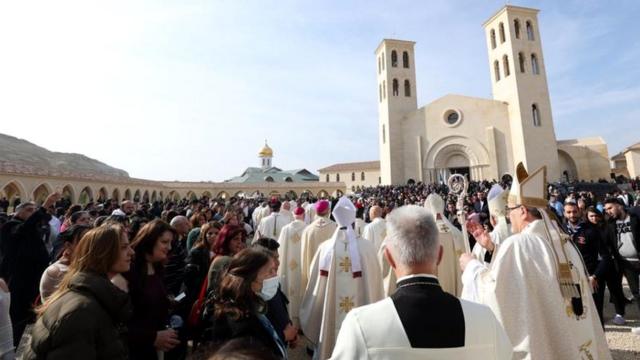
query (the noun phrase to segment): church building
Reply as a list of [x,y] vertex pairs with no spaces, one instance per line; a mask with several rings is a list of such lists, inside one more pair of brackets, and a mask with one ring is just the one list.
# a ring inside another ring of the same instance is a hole
[[453,94],[445,95],[418,109],[414,41],[384,39],[376,49],[379,123],[380,179],[382,184],[402,184],[419,181],[430,182],[445,181],[452,172],[466,174],[470,180],[499,179],[506,174],[513,174],[515,162],[522,161],[528,169],[535,169],[546,164],[549,181],[568,180],[595,180],[609,177],[610,167],[607,145],[600,137],[564,140],[557,140],[555,132],[536,9],[506,5],[483,24],[486,39],[492,87],[492,100]]

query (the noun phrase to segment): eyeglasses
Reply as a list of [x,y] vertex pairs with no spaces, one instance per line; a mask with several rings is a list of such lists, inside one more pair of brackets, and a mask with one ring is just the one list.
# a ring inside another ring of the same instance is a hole
[[507,215],[511,212],[510,211],[520,208],[522,205],[517,205],[513,207],[511,207],[505,206],[505,212]]

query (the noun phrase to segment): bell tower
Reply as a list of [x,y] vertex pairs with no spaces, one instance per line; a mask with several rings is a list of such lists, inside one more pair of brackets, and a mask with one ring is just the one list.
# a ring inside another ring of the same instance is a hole
[[267,169],[272,167],[273,150],[269,147],[266,140],[265,141],[265,145],[260,150],[258,154],[258,156],[260,159],[260,167],[263,169]]
[[528,169],[534,170],[541,166],[546,165],[549,180],[559,179],[559,168],[558,153],[545,67],[537,16],[539,11],[535,9],[506,5],[483,24],[488,49],[493,98],[508,103],[508,108],[514,161],[522,161]]
[[417,110],[416,82],[414,52],[415,42],[400,40],[384,39],[375,51],[377,66],[377,71],[379,123],[379,141],[381,182],[383,185],[402,184],[406,181],[404,171],[404,147],[403,142],[402,119],[404,115]]

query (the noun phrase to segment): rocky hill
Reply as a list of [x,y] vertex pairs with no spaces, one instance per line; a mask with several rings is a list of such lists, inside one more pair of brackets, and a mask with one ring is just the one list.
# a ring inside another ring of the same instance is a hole
[[129,177],[128,173],[123,170],[115,168],[96,160],[81,154],[53,152],[22,139],[0,133],[0,167],[7,169],[17,169],[16,172],[30,172],[42,174],[56,174],[73,175],[83,177]]

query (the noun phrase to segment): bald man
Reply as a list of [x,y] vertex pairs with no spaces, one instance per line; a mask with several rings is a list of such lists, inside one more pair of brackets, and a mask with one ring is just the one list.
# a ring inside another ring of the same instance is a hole
[[362,237],[372,242],[377,253],[380,247],[386,236],[386,221],[382,217],[383,213],[383,209],[379,206],[376,205],[370,208],[369,215],[372,222],[365,226],[362,235]]

